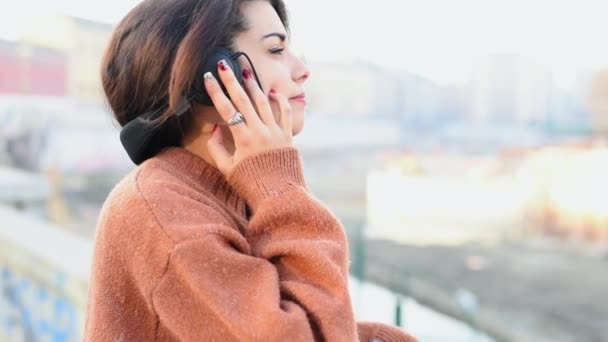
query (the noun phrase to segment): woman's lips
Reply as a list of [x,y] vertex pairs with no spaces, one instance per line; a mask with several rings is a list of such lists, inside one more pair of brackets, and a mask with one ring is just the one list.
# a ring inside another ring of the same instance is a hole
[[300,102],[306,104],[306,98],[305,94],[301,94],[297,96],[291,98],[290,101],[295,101]]

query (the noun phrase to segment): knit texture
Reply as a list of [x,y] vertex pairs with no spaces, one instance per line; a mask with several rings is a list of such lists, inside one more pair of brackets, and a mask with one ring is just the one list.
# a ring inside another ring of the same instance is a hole
[[[228,178],[202,159],[182,148],[172,147],[143,163],[117,184],[106,200],[98,220],[84,334],[84,341],[369,341],[374,339],[385,342],[416,341],[410,335],[397,328],[378,323],[355,323],[348,287],[348,248],[346,236],[338,219],[307,190],[298,149],[290,147],[263,152],[240,162]],[[251,219],[245,217],[248,206],[252,211]]]

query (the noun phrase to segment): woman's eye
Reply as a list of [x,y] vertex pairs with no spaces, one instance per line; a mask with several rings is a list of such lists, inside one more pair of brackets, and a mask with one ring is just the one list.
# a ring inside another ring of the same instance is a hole
[[273,54],[283,55],[282,54],[282,52],[285,50],[282,48],[274,48],[276,49],[272,49],[269,51]]

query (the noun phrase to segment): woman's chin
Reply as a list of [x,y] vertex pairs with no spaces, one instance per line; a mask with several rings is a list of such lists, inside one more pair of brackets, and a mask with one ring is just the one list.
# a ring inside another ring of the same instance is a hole
[[304,112],[295,112],[293,113],[292,124],[292,135],[295,136],[297,135],[303,130],[304,126]]

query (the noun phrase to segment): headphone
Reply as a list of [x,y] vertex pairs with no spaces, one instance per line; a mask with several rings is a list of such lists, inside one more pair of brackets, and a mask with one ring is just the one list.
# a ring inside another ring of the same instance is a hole
[[[120,135],[120,139],[123,146],[131,160],[137,165],[152,157],[169,144],[167,137],[163,137],[163,125],[151,125],[152,121],[159,118],[167,109],[169,103],[164,103],[161,108],[141,114],[134,119],[128,122],[121,130]],[[186,113],[192,106],[191,101],[195,101],[201,104],[213,107],[213,103],[205,88],[204,81],[204,73],[211,72],[215,77],[225,94],[229,97],[228,93],[218,74],[217,65],[220,60],[225,60],[228,65],[234,73],[239,83],[243,82],[242,69],[238,61],[239,56],[245,56],[252,67],[254,75],[261,90],[262,87],[255,69],[248,55],[243,52],[233,52],[225,48],[219,47],[212,50],[205,63],[202,63],[196,73],[193,85],[187,95],[183,96],[174,114],[177,118]]]

